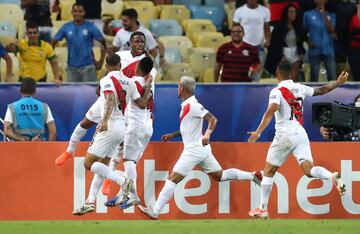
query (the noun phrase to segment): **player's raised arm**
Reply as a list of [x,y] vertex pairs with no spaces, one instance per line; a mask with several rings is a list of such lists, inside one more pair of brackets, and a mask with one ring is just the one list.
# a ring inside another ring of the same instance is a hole
[[210,143],[210,137],[212,133],[215,129],[218,121],[216,117],[214,116],[209,112],[202,118],[208,122],[208,127],[203,137],[202,142],[204,146]]
[[262,118],[261,122],[258,127],[256,131],[249,132],[247,133],[251,135],[250,136],[248,140],[248,142],[256,142],[260,137],[262,132],[264,131],[271,121],[275,112],[276,112],[279,106],[278,104],[274,103],[270,103],[267,109]]
[[340,86],[346,82],[348,77],[348,72],[342,71],[342,73],[341,73],[336,81],[326,85],[314,89],[314,93],[313,96],[323,95],[331,91]]

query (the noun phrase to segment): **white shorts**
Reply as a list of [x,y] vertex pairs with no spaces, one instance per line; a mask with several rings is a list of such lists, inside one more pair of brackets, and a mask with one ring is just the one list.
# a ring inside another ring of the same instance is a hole
[[88,111],[85,116],[87,119],[95,123],[99,123],[101,120],[101,114],[99,97],[94,104],[93,102],[93,104]]
[[212,153],[211,147],[212,146],[208,145],[204,147],[201,145],[189,148],[185,148],[180,157],[177,161],[173,169],[173,172],[185,176],[187,176],[195,166],[200,166],[205,173],[211,173],[219,171],[222,169],[220,165]]
[[307,135],[304,129],[298,132],[298,133],[290,135],[282,134],[276,134],[270,147],[267,155],[266,162],[274,166],[280,167],[287,159],[289,154],[292,153],[295,158],[300,165],[302,162],[307,161],[313,162],[313,160],[310,147],[310,143]]
[[125,124],[123,120],[119,120],[117,121],[109,121],[108,126],[108,130],[97,134],[95,136],[90,144],[87,152],[100,158],[104,158],[107,157],[109,158],[114,157],[115,154],[118,154],[118,147],[120,143],[124,140],[125,128]]
[[151,123],[150,123],[146,125],[139,125],[130,123],[127,127],[126,129],[124,141],[124,159],[130,160],[135,162],[135,163],[139,161],[148,144],[153,133],[153,128]]

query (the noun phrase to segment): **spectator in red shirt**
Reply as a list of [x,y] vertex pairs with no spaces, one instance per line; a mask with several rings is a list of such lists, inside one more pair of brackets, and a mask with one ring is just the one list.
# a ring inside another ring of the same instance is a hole
[[214,78],[216,83],[218,81],[221,68],[223,69],[220,81],[223,82],[251,82],[253,77],[261,70],[258,48],[247,43],[243,42],[244,30],[242,26],[238,24],[232,26],[231,31],[231,37],[232,41],[224,44],[218,49],[217,53],[216,62],[214,70]]
[[349,63],[351,70],[352,76],[354,81],[360,81],[360,0],[357,6],[357,13],[352,16],[350,23],[350,47],[348,57],[349,55]]

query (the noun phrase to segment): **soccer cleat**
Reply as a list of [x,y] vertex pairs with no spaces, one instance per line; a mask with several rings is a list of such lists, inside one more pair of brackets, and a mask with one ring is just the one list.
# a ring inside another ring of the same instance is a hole
[[130,196],[129,198],[125,197],[123,201],[120,202],[119,209],[126,209],[132,206],[136,205],[140,205],[140,198],[137,196]]
[[57,157],[55,161],[55,165],[60,166],[64,164],[64,163],[67,159],[72,157],[73,155],[73,154],[67,151],[63,152],[60,156]]
[[72,214],[73,215],[77,216],[81,216],[87,213],[90,213],[95,211],[95,209],[94,204],[86,204],[86,203],[79,208],[75,210]]
[[153,208],[151,206],[145,207],[141,205],[138,206],[138,207],[142,213],[149,217],[150,218],[154,220],[157,220],[159,217],[159,215],[154,213]]
[[332,174],[332,179],[333,183],[341,196],[343,196],[345,194],[346,190],[345,185],[342,180],[341,177],[340,173],[339,172],[335,172],[333,173]]
[[104,203],[105,206],[108,207],[113,207],[120,204],[122,200],[121,201],[122,197],[120,196],[116,196],[114,197],[110,200]]
[[257,185],[261,187],[261,182],[263,177],[261,172],[260,171],[256,171],[251,173],[253,175],[253,179],[252,181]]
[[110,191],[110,180],[106,179],[107,180],[104,180],[102,187],[102,194],[105,195],[109,195]]
[[258,218],[267,219],[269,218],[269,215],[267,210],[261,210],[258,208],[255,209],[248,212],[250,213],[248,213],[250,217]]

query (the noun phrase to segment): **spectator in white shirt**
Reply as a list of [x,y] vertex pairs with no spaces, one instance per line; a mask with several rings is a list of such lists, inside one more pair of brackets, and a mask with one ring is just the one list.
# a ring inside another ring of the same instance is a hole
[[115,36],[113,43],[114,49],[113,47],[113,52],[121,51],[126,50],[130,50],[130,37],[132,33],[136,31],[140,31],[144,33],[146,38],[146,48],[149,52],[154,58],[157,56],[157,45],[156,41],[149,30],[140,25],[137,19],[138,15],[135,9],[127,9],[122,12],[121,16],[123,27],[123,28],[118,31]]
[[[259,4],[257,0],[247,0],[247,3],[241,7],[238,8],[235,12],[233,20],[234,24],[240,24],[244,29],[245,34],[243,40],[245,42],[251,45],[259,47],[259,55],[262,67],[265,59],[265,55],[263,47],[267,47],[269,46],[271,34],[270,29],[270,13],[269,9]],[[261,71],[256,77],[252,77],[255,81],[259,80],[261,76]]]

